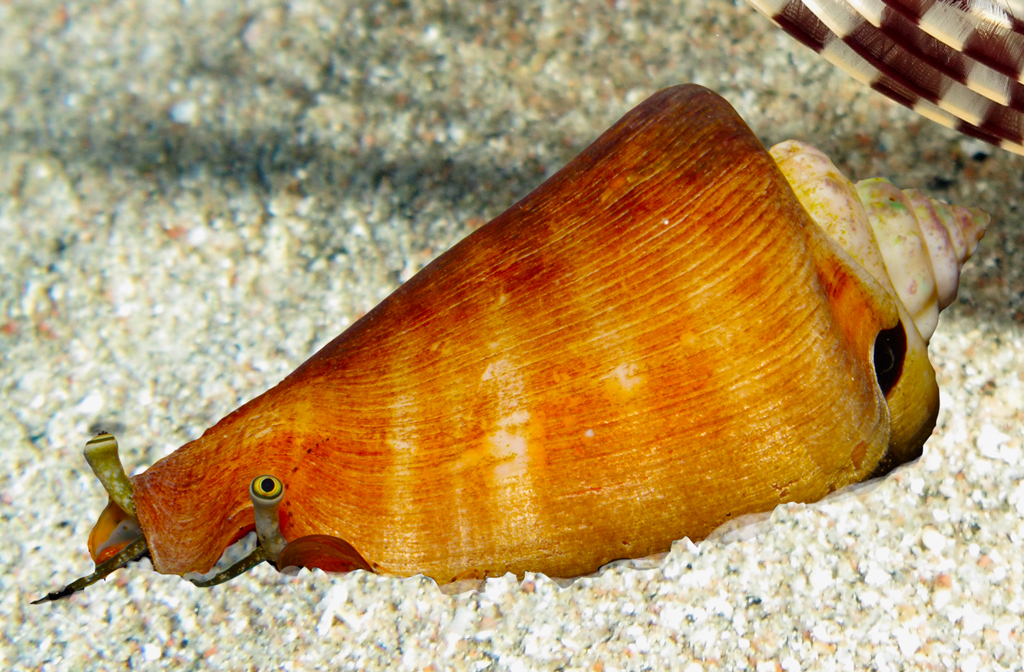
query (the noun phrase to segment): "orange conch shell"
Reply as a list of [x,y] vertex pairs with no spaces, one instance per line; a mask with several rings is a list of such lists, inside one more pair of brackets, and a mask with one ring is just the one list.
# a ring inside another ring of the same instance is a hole
[[[227,545],[254,526],[247,484],[259,474],[276,474],[286,486],[279,529],[287,541],[320,534],[338,539],[377,572],[402,576],[423,573],[441,582],[529,571],[564,577],[585,574],[614,559],[659,553],[684,536],[698,540],[729,519],[791,501],[812,501],[898,462],[891,457],[890,407],[876,375],[873,359],[879,334],[900,331],[903,307],[878,281],[814,223],[773,160],[726,101],[704,88],[687,86],[662,90],[625,116],[590,147],[523,200],[441,256],[275,387],[224,418],[203,435],[132,479],[137,516],[158,572],[179,574],[210,569]],[[927,438],[934,416],[918,419],[914,432]]]

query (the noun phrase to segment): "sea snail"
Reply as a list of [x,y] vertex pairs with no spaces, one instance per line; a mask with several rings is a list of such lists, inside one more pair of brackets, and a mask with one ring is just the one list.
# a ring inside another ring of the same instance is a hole
[[852,184],[815,148],[789,141],[767,152],[727,102],[706,88],[690,85],[661,90],[632,111],[530,195],[447,251],[282,381],[131,480],[121,470],[112,436],[101,435],[90,442],[90,461],[111,498],[88,543],[99,570],[50,597],[64,596],[146,552],[160,573],[206,572],[229,545],[256,527],[260,548],[229,576],[260,561],[341,571],[359,568],[393,576],[426,575],[440,582],[532,571],[563,578],[586,574],[613,560],[664,552],[675,539],[700,540],[725,521],[792,501],[812,501],[917,457],[935,422],[939,394],[925,348],[940,309],[954,300],[959,270],[982,236],[989,217],[978,210],[946,205],[878,179]]

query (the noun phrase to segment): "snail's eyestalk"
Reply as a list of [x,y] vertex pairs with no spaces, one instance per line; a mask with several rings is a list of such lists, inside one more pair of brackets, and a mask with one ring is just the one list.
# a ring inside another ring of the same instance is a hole
[[284,495],[284,485],[279,479],[270,475],[263,475],[254,479],[250,485],[250,497],[254,507],[256,532],[259,539],[260,546],[266,550],[268,558],[274,562],[288,543],[281,534],[278,513],[279,507]]
[[207,580],[191,581],[198,587],[211,587],[221,584],[246,572],[264,561],[268,560],[276,565],[277,559],[288,543],[281,534],[278,515],[279,507],[284,495],[284,484],[272,475],[262,475],[254,479],[250,485],[249,492],[254,508],[256,532],[259,542],[255,550],[250,554],[224,571]]
[[84,450],[84,456],[102,485],[112,500],[125,512],[134,517],[136,516],[133,495],[133,487],[119,459],[117,442],[113,435],[103,432],[88,441]]
[[117,554],[96,567],[95,571],[91,574],[75,581],[58,591],[49,594],[44,597],[34,601],[30,604],[39,604],[65,598],[97,582],[130,562],[141,559],[148,551],[147,543],[144,537],[140,537]]

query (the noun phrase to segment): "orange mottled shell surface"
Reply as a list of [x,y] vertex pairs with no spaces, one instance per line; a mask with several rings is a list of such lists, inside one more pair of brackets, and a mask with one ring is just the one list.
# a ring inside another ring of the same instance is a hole
[[440,582],[529,571],[564,577],[586,573],[613,559],[658,553],[685,536],[697,540],[728,519],[785,501],[811,501],[871,474],[888,447],[889,413],[871,365],[875,336],[898,321],[894,303],[817,230],[765,150],[724,99],[698,86],[665,89],[628,114],[572,162],[513,207],[445,253],[272,389],[229,415],[201,436],[133,479],[137,512],[158,572],[207,571],[230,543],[254,524],[247,484],[258,474],[275,474],[287,487],[279,521],[286,540],[319,533],[346,540],[379,572],[397,575],[427,574]]

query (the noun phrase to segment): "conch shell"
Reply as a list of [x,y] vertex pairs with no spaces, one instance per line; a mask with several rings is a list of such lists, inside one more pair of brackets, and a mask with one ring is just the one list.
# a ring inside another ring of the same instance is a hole
[[905,0],[863,1],[835,0],[748,0],[749,4],[789,34],[858,81],[932,121],[1018,154],[1024,154],[1024,41],[1024,6],[1017,0],[994,2],[990,0],[931,0],[922,3]]
[[[277,385],[130,481],[108,458],[95,469],[113,496],[89,545],[100,569],[51,597],[61,597],[147,551],[160,573],[206,572],[230,544],[256,527],[261,545],[241,569],[261,561],[344,570],[361,568],[393,576],[425,574],[439,583],[530,571],[561,578],[586,574],[613,560],[661,553],[683,536],[698,541],[727,520],[794,501],[809,502],[917,457],[935,422],[939,396],[925,347],[939,309],[953,300],[959,269],[979,239],[989,218],[979,211],[949,206],[876,180],[852,185],[816,149],[788,142],[767,153],[729,104],[705,88],[690,85],[662,90],[634,109],[534,192],[442,255]],[[106,542],[127,521],[142,533],[134,542]],[[103,434],[93,442],[108,448],[113,438]]]

